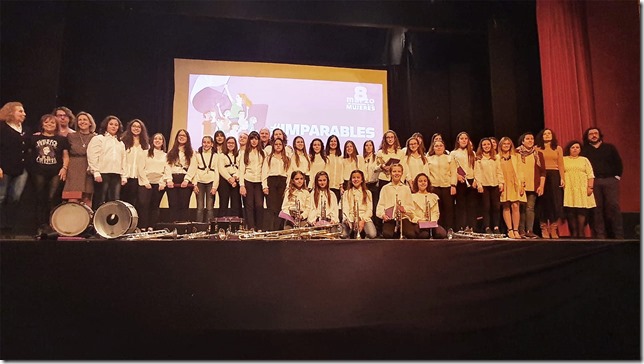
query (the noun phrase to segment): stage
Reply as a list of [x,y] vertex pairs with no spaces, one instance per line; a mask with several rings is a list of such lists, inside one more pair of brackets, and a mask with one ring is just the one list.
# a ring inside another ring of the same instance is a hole
[[17,239],[0,243],[1,282],[1,355],[4,360],[233,359],[314,359],[531,360],[640,360],[640,245],[638,240],[360,240],[264,241],[167,240],[155,241],[81,240],[76,241]]

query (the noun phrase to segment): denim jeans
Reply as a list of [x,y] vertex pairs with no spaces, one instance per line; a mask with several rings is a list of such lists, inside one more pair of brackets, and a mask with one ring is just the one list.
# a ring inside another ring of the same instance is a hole
[[16,176],[5,174],[1,180],[0,178],[0,228],[7,228],[12,226],[13,222],[8,221],[10,217],[14,217],[15,221],[15,211],[10,211],[15,208],[15,205],[19,202],[26,185],[28,177],[28,172],[24,169],[21,174]]
[[[197,213],[196,222],[208,222],[214,217],[214,210],[215,195],[210,193],[214,182],[207,183],[203,183],[199,182],[197,184],[199,191],[196,197]],[[205,202],[205,208],[207,212],[207,220],[203,221],[204,211],[204,200]]]
[[0,205],[4,204],[5,200],[10,203],[13,202],[18,202],[25,188],[28,176],[27,170],[23,170],[22,174],[15,176],[4,174],[4,177],[0,181]]

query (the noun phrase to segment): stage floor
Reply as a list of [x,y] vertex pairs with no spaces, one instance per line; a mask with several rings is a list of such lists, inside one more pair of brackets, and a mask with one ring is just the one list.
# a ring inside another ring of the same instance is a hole
[[138,359],[310,359],[537,360],[640,359],[640,245],[638,240],[360,240],[262,241],[170,240],[156,241],[83,240],[75,241],[22,239],[0,242],[1,359],[47,360]]

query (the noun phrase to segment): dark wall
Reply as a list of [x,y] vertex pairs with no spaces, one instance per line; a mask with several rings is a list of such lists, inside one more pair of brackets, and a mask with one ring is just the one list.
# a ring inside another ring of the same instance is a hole
[[[260,2],[235,3],[231,2],[20,2],[3,1],[2,6],[2,78],[1,103],[18,99],[25,103],[29,123],[35,125],[38,116],[58,105],[66,105],[76,112],[83,110],[93,114],[97,122],[110,113],[126,122],[134,118],[144,119],[150,132],[162,131],[167,137],[171,129],[173,89],[173,58],[184,58],[292,63],[389,70],[390,125],[404,140],[417,130],[428,138],[433,132],[441,132],[451,142],[459,131],[467,130],[475,140],[490,135],[517,137],[524,130],[538,131],[543,124],[534,4],[507,2]],[[399,42],[401,33],[406,34],[404,48],[396,52],[392,44]]]

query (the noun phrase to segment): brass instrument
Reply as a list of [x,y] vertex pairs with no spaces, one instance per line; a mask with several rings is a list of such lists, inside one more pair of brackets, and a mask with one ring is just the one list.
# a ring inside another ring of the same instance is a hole
[[178,235],[177,234],[177,230],[170,231],[169,229],[161,229],[163,230],[148,231],[136,233],[126,234],[121,237],[123,240],[130,241],[150,240],[166,238],[177,239]]
[[298,227],[291,229],[275,231],[255,232],[256,231],[243,232],[239,232],[239,240],[297,240],[320,239],[338,239],[341,237],[342,229],[342,224],[331,224],[329,225],[302,227]]
[[430,205],[427,196],[425,196],[425,212],[424,216],[426,221],[431,221],[430,218]]
[[402,204],[400,200],[398,198],[398,194],[396,194],[395,197],[395,209],[394,216],[396,224],[395,229],[394,231],[398,231],[400,234],[399,240],[405,239],[404,238],[403,234],[402,221],[402,215],[401,208]]
[[320,217],[319,219],[323,221],[329,221],[327,220],[326,211],[326,202],[322,195],[320,196],[321,200],[321,203],[320,201],[321,207]]
[[299,227],[301,224],[302,218],[302,214],[301,205],[299,200],[296,195],[292,195],[295,200],[293,205],[289,209],[289,215],[294,219],[293,223],[295,227]]
[[375,160],[376,160],[377,168],[379,170],[386,175],[389,176],[389,171],[387,171],[384,169],[380,167],[385,164],[384,159],[382,156],[377,156]]
[[466,232],[463,230],[456,232],[448,233],[448,239],[484,239],[488,240],[497,239],[505,239],[507,238],[505,234],[484,233]]
[[360,217],[359,216],[359,211],[358,198],[357,198],[355,193],[353,194],[354,198],[354,214],[353,229],[355,233],[355,238],[356,240],[360,240],[361,238],[359,226]]
[[230,227],[228,231],[221,228],[215,233],[210,233],[210,231],[202,231],[178,235],[176,239],[185,240],[204,239],[208,239],[227,240],[230,234]]

